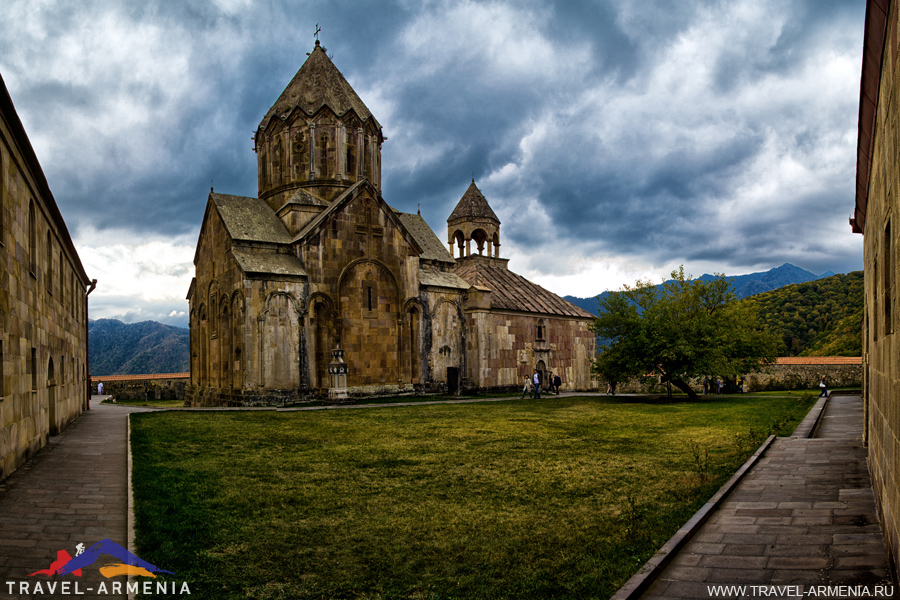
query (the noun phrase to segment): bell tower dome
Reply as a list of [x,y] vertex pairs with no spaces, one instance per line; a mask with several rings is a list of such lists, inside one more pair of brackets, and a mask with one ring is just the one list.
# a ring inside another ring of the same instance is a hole
[[[495,258],[499,258],[500,240],[499,236],[501,223],[476,185],[473,177],[472,182],[447,220],[448,226],[448,241],[450,253],[454,258],[463,258],[474,255],[473,250],[479,255]],[[454,250],[455,245],[458,249],[458,255]],[[474,240],[475,248],[471,248]]]
[[314,49],[275,103],[263,118],[254,137],[254,150],[257,154],[259,198],[267,202],[277,212],[300,190],[328,203],[360,179],[367,179],[381,192],[381,146],[384,140],[381,126],[330,59],[317,39]]

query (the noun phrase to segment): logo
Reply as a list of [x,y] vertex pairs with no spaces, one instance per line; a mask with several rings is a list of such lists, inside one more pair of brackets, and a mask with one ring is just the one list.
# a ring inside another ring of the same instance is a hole
[[57,574],[62,575],[73,574],[80,577],[82,569],[94,565],[102,555],[108,555],[118,559],[118,563],[105,564],[99,568],[100,573],[107,578],[123,575],[156,577],[156,572],[173,574],[139,558],[125,548],[109,539],[105,539],[92,545],[86,552],[81,542],[76,547],[76,557],[74,558],[64,549],[57,551],[57,559],[51,563],[49,568],[33,572],[29,577],[40,575],[51,576]]
[[134,582],[112,581],[108,587],[107,582],[101,582],[97,589],[89,588],[82,590],[78,580],[44,582],[42,576],[49,577],[71,575],[81,578],[84,570],[92,568],[101,563],[97,568],[102,576],[108,579],[120,576],[138,576],[156,578],[158,574],[175,574],[143,560],[122,546],[109,539],[105,539],[87,548],[80,542],[76,547],[75,558],[65,549],[58,550],[56,558],[47,568],[30,573],[28,577],[37,579],[28,581],[7,581],[8,592],[30,595],[53,594],[57,592],[64,594],[82,595],[86,592],[100,594],[141,593],[147,595],[156,593],[179,594],[191,594],[187,582],[180,582],[180,589],[175,582],[159,581],[155,583],[150,581]]

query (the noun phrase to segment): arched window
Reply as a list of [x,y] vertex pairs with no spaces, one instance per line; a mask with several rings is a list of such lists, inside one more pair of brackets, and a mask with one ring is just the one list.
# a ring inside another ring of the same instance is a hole
[[3,152],[0,150],[0,246],[4,245],[5,222],[6,202],[6,187],[5,178],[6,170],[4,167]]
[[48,293],[52,295],[53,291],[52,289],[53,283],[53,270],[52,265],[53,261],[52,250],[52,238],[50,229],[48,228],[46,239],[46,248],[47,272],[45,283]]
[[28,217],[29,221],[28,225],[29,239],[29,266],[31,274],[36,276],[37,268],[36,243],[37,229],[35,209],[33,200],[29,202],[29,210]]
[[544,340],[546,335],[546,330],[545,325],[543,319],[539,319],[537,324],[536,339],[539,340]]

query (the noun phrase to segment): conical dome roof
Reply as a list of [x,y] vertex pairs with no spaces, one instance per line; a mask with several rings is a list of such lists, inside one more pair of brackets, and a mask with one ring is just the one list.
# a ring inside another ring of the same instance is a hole
[[475,218],[480,219],[489,219],[499,224],[500,222],[483,195],[477,187],[473,179],[471,184],[457,205],[448,218],[448,223],[457,220],[463,220]]
[[352,109],[363,122],[371,118],[380,132],[380,125],[322,48],[317,39],[313,51],[260,123],[261,132],[273,117],[286,118],[294,109],[298,109],[311,116],[324,106],[328,106],[335,114],[341,115]]

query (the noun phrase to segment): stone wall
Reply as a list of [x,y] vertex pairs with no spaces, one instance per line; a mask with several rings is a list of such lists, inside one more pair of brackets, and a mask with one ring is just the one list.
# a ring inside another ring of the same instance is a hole
[[0,480],[4,479],[88,407],[87,380],[87,288],[90,284],[42,171],[4,85],[0,79]]
[[186,373],[177,374],[109,376],[91,377],[91,394],[98,394],[98,385],[101,381],[104,387],[103,394],[112,396],[118,400],[185,400],[186,389],[190,382],[190,374]]
[[825,376],[827,388],[860,388],[863,382],[861,358],[856,358],[854,362],[824,363],[817,361],[806,363],[796,360],[767,367],[758,373],[751,373],[745,377],[750,391],[775,390],[787,389],[791,390],[816,388],[819,384],[821,377]]
[[870,0],[867,4],[863,67],[861,80],[856,208],[851,224],[855,232],[864,234],[865,295],[863,344],[864,364],[863,400],[867,426],[864,439],[868,444],[868,462],[887,550],[895,569],[900,562],[900,356],[897,341],[900,295],[897,285],[900,241],[900,219],[893,221],[900,192],[900,147],[897,142],[897,133],[900,129],[900,61],[898,57],[898,1],[878,2]]
[[[764,368],[760,372],[744,375],[745,391],[786,390],[800,390],[817,388],[822,376],[826,377],[826,383],[829,388],[862,388],[863,378],[862,358],[857,357],[780,357],[775,364]],[[633,380],[618,384],[617,393],[666,393],[666,385],[656,378],[650,377],[640,380]],[[697,379],[690,382],[693,390],[702,393],[702,379]],[[607,382],[601,381],[601,390],[605,390]]]

